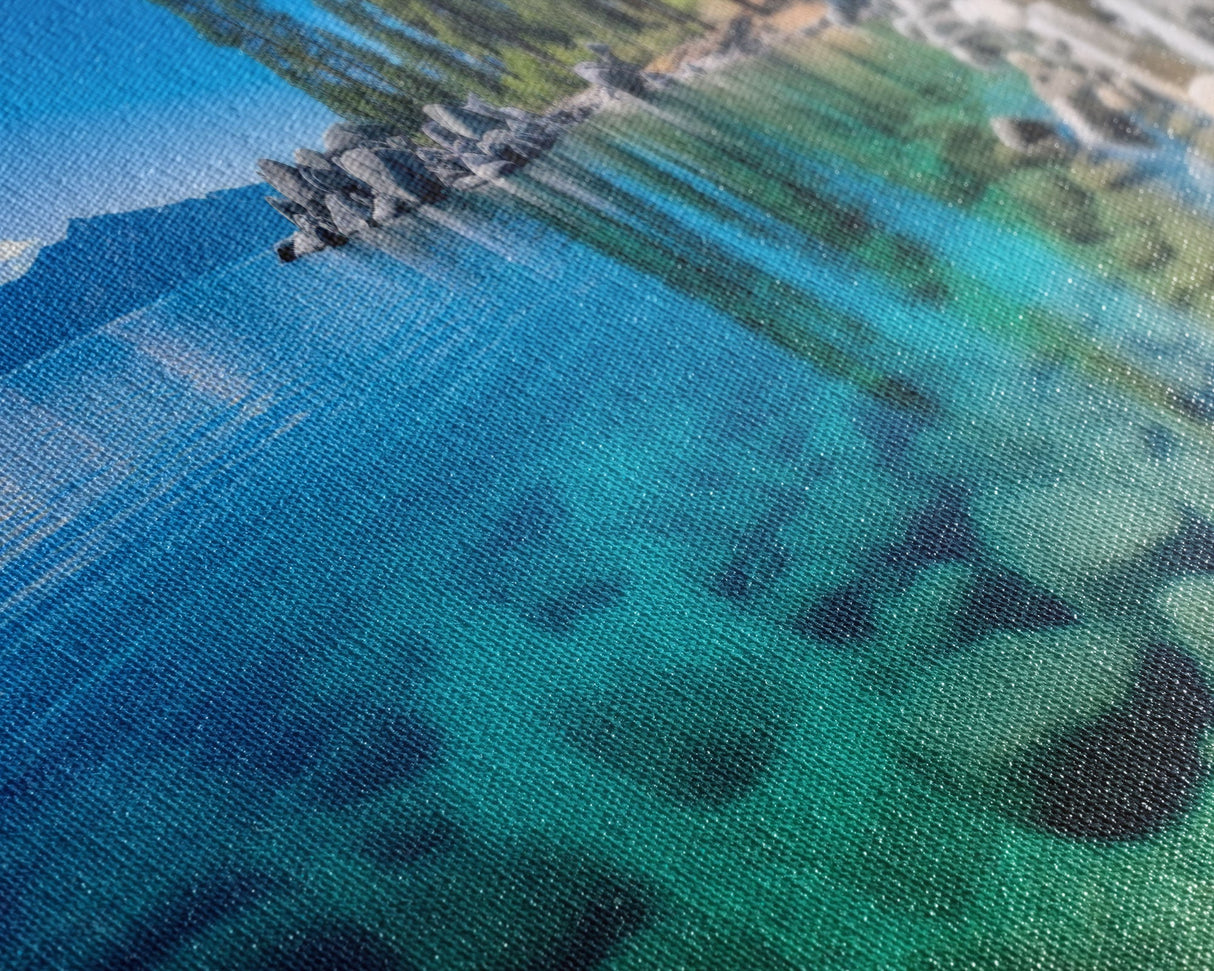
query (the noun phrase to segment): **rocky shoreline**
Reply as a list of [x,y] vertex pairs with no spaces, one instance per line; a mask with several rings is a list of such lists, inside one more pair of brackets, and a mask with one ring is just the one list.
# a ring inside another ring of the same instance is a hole
[[622,61],[603,45],[588,45],[595,58],[572,69],[591,86],[541,113],[493,105],[472,94],[463,105],[426,105],[428,120],[416,133],[377,123],[339,122],[324,132],[323,151],[298,148],[293,165],[265,158],[258,163],[263,178],[281,195],[266,198],[296,229],[274,247],[283,263],[345,242],[368,229],[394,221],[421,206],[501,180],[546,153],[565,132],[605,108],[648,96],[669,84],[767,48],[782,35],[816,29],[825,21],[843,26],[871,20],[885,21],[900,34],[942,49],[970,67],[989,70],[1007,65],[1022,71],[1052,118],[997,115],[988,120],[993,134],[1005,148],[1029,161],[1064,161],[1077,155],[1116,156],[1132,169],[1146,160],[1158,141],[1153,127],[1188,136],[1191,170],[1200,178],[1214,167],[1214,42],[1178,53],[1161,31],[1130,22],[1116,0],[1093,0],[1093,6],[1055,4],[1047,0],[830,0],[829,5],[781,4],[775,15],[752,13],[736,16],[705,37],[689,42],[648,67]]
[[429,120],[416,135],[378,123],[347,121],[335,123],[323,135],[323,152],[303,147],[294,151],[294,165],[267,158],[257,162],[261,176],[280,196],[267,196],[267,203],[295,225],[295,233],[276,244],[275,250],[282,263],[347,242],[366,230],[397,220],[419,206],[439,201],[453,192],[469,191],[505,178],[547,152],[565,132],[607,106],[645,97],[673,82],[683,72],[698,72],[765,46],[751,16],[743,15],[733,19],[678,60],[678,70],[666,74],[620,60],[604,45],[588,45],[596,59],[578,64],[572,69],[591,86],[540,114],[513,107],[497,107],[471,93],[462,106],[430,104],[423,109]]
[[1185,137],[1194,148],[1191,169],[1213,153],[1214,139],[1209,134],[1214,111],[1214,10],[1183,0],[1167,0],[1156,13],[1119,0],[1031,0],[875,0],[866,15],[887,19],[891,27],[906,37],[938,47],[970,66],[986,70],[1008,65],[1021,71],[1058,124],[1047,126],[1042,119],[995,117],[990,123],[995,136],[1009,149],[1030,157],[1079,151],[1120,156],[1133,163],[1158,144],[1151,128],[1165,129],[1169,137]]

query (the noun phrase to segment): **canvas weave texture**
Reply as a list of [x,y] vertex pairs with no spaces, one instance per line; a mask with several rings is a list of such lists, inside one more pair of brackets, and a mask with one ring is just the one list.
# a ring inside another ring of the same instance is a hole
[[987,971],[1214,971],[1214,9],[1182,0],[104,0],[0,0],[0,569],[0,971]]

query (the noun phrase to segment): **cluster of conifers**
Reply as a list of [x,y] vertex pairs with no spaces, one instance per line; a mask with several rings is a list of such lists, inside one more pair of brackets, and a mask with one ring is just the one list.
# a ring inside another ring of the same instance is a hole
[[[602,98],[575,98],[543,115],[516,108],[494,106],[471,94],[462,107],[433,104],[422,109],[430,120],[420,130],[431,144],[421,146],[408,134],[379,123],[339,122],[324,132],[324,152],[303,148],[295,150],[295,166],[265,158],[257,163],[264,180],[282,196],[267,197],[268,203],[298,227],[292,235],[276,244],[276,253],[284,263],[329,246],[339,246],[366,229],[392,221],[420,205],[437,201],[451,190],[464,191],[503,178],[550,149],[564,130],[588,117],[602,102]],[[620,93],[642,96],[661,82],[659,78],[615,57],[604,45],[591,46],[598,60],[576,65],[575,72],[593,86],[596,95],[613,96]]]

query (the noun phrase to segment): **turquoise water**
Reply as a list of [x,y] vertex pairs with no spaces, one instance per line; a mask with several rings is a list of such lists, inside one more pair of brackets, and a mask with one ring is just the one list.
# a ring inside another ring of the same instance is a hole
[[[817,190],[919,243],[983,300],[920,300],[901,283],[720,187],[697,184],[693,157],[647,180],[594,153],[595,138],[627,139],[627,124],[606,120],[514,185],[352,245],[280,267],[269,254],[180,290],[19,371],[0,383],[2,700],[3,967],[70,968],[650,968],[1127,967],[1207,967],[1211,961],[1210,800],[1204,782],[1214,556],[1214,452],[1206,424],[1165,407],[1131,371],[1192,397],[1214,380],[1214,352],[1199,325],[1067,264],[1046,244],[832,165],[795,133],[765,136]],[[534,204],[579,165],[615,188],[605,205],[622,220],[653,219],[667,237],[805,290],[826,313],[808,323],[851,363],[826,370],[696,299],[536,220]],[[1158,754],[1143,734],[1167,740],[1182,793],[1144,772],[1165,811],[1105,804],[1067,758],[1108,744],[1133,766]],[[673,191],[680,172],[750,227],[735,233]],[[916,388],[921,408],[875,393],[887,377]],[[1052,330],[994,318],[1056,312]]]

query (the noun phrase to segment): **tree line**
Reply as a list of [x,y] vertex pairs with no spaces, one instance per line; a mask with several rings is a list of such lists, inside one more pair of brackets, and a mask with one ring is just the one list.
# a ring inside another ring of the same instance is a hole
[[428,102],[460,100],[467,91],[534,109],[583,86],[567,68],[587,56],[583,45],[590,41],[606,42],[624,57],[642,61],[692,35],[702,25],[695,15],[696,0],[311,0],[315,9],[332,18],[309,19],[278,11],[261,0],[151,0],[185,19],[208,42],[241,50],[343,117],[385,121],[403,128],[414,128],[424,120],[420,107]]

